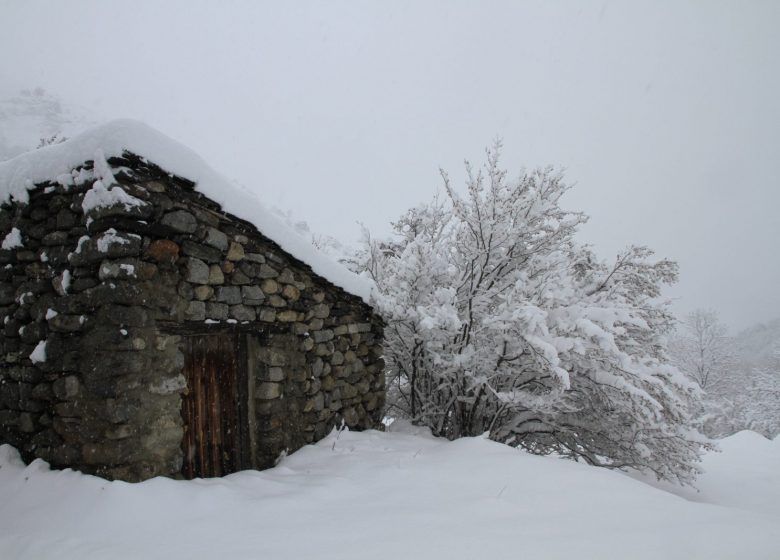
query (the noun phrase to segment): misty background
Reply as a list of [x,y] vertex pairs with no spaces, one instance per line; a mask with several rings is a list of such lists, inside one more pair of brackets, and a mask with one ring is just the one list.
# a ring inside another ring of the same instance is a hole
[[283,208],[318,232],[355,244],[363,222],[374,235],[388,235],[390,221],[440,188],[439,166],[449,171],[455,185],[463,182],[463,158],[481,164],[485,148],[498,136],[504,140],[503,165],[516,175],[522,166],[562,165],[573,187],[563,205],[592,216],[580,236],[607,259],[630,243],[645,244],[681,264],[681,282],[668,292],[678,313],[713,307],[734,331],[780,317],[780,50],[780,2],[725,2],[305,2],[287,3],[233,2],[213,6],[202,2],[27,2],[0,0],[0,150],[8,157],[35,146],[41,135],[57,132],[72,135],[92,123],[119,117],[138,118],[191,147],[222,173],[256,191],[267,205]]

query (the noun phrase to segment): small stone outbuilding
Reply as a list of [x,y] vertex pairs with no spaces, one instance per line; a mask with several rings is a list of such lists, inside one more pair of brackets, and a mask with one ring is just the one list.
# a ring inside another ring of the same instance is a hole
[[32,152],[0,165],[0,322],[0,443],[13,444],[27,461],[40,457],[58,468],[70,467],[112,479],[137,481],[160,475],[186,478],[219,476],[240,470],[268,468],[283,454],[320,439],[337,426],[362,429],[379,427],[384,401],[382,322],[368,303],[369,285],[317,252],[247,194],[214,172],[189,150],[139,122],[116,121],[61,144]]

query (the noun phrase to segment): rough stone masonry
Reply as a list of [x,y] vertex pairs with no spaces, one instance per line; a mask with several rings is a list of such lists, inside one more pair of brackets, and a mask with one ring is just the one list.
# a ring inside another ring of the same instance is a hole
[[182,400],[190,389],[184,374],[186,336],[223,332],[246,338],[248,357],[247,402],[250,454],[248,467],[270,467],[280,455],[322,438],[336,425],[360,429],[379,427],[384,399],[381,320],[364,301],[321,278],[248,223],[222,211],[219,205],[199,193],[187,179],[173,176],[143,158],[126,152],[122,158],[109,158],[119,189],[140,203],[120,203],[83,210],[84,195],[95,185],[92,161],[72,173],[73,181],[54,180],[32,187],[28,203],[6,203],[0,211],[0,238],[6,239],[0,252],[0,441],[17,447],[27,462],[39,456],[57,467],[70,467],[109,478],[136,481],[158,475],[181,476],[184,458]]

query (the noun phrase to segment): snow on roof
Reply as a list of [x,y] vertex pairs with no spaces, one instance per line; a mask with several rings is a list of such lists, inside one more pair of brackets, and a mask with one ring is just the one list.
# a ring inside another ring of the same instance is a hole
[[127,151],[146,158],[168,172],[195,182],[196,190],[218,203],[226,211],[253,224],[257,229],[291,255],[310,266],[314,272],[348,292],[369,302],[373,284],[368,278],[358,276],[320,252],[308,241],[300,236],[269,211],[257,197],[242,186],[227,179],[213,169],[192,150],[138,120],[121,119],[92,128],[63,143],[52,145],[23,154],[0,164],[0,203],[15,200],[24,202],[28,201],[28,192],[37,183],[54,180],[62,174],[67,174],[87,161],[95,159],[96,152],[101,151],[105,158],[120,156]]

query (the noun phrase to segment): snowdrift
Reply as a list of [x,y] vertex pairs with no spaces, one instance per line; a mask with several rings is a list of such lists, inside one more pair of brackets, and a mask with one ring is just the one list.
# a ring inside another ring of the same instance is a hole
[[372,432],[335,434],[284,459],[277,468],[261,472],[241,472],[222,479],[179,481],[160,478],[137,484],[111,482],[70,471],[52,471],[40,459],[25,468],[13,447],[0,446],[0,558],[7,559],[232,559],[266,558],[275,559],[505,559],[775,559],[780,558],[780,440],[771,442],[753,434],[741,433],[723,442],[723,453],[706,456],[700,494],[690,491],[695,502],[615,472],[557,459],[537,457],[478,437],[449,442],[419,435]]

